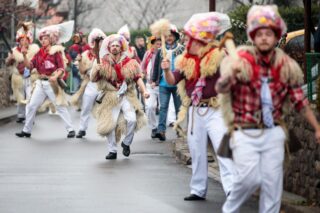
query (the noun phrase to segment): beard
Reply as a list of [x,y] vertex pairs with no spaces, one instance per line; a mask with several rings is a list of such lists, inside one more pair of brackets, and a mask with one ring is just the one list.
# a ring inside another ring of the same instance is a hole
[[260,54],[265,55],[267,55],[273,51],[274,47],[272,46],[271,46],[267,48],[260,48],[257,46],[256,46],[258,50],[260,53]]
[[111,51],[110,51],[112,55],[114,55],[115,56],[120,54],[120,50],[116,49],[111,49]]

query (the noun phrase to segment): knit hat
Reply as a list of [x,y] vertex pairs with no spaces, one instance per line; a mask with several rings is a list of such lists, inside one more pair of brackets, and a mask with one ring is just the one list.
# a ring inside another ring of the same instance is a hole
[[270,28],[274,30],[278,39],[280,39],[282,35],[286,34],[287,28],[285,23],[283,20],[280,15],[278,11],[278,7],[275,5],[266,5],[262,6],[258,5],[253,5],[248,12],[247,17],[247,32],[248,38],[252,41],[254,38],[255,34],[258,29],[265,28]]
[[194,14],[187,22],[184,27],[184,31],[186,34],[194,39],[198,40],[202,42],[207,43],[211,42],[215,40],[216,36],[221,34],[227,30],[231,28],[230,18],[225,14],[217,12],[210,12],[206,13],[202,13]]

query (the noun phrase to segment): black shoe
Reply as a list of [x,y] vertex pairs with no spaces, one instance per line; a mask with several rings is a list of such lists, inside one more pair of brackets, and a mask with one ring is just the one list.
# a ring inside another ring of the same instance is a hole
[[80,130],[76,136],[76,138],[81,138],[86,135],[86,131]]
[[109,153],[105,158],[108,160],[112,160],[117,159],[117,153],[109,152]]
[[25,137],[30,138],[31,134],[29,133],[27,133],[23,131],[19,132],[21,133],[16,133],[16,136],[21,137]]
[[161,141],[165,141],[166,139],[165,132],[158,132],[155,134],[155,138],[157,138]]
[[122,142],[121,145],[123,148],[123,155],[127,157],[130,155],[130,146],[126,145]]
[[151,138],[156,138],[157,129],[152,129],[151,136]]
[[25,120],[25,118],[17,118],[16,123],[23,123]]
[[191,194],[183,199],[186,201],[201,201],[202,199],[202,201],[206,199],[207,198],[201,197],[200,197],[194,194]]
[[75,130],[74,132],[73,130],[69,132],[67,136],[67,138],[74,138],[75,136]]

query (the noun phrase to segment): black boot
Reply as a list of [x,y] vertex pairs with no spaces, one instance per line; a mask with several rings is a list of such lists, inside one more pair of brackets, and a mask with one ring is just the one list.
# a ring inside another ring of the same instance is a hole
[[130,146],[126,145],[122,142],[121,145],[123,148],[123,155],[127,157],[130,155]]
[[112,160],[117,159],[117,153],[109,152],[109,153],[105,158],[108,160]]
[[67,138],[74,138],[75,136],[75,131],[71,130],[73,131],[68,132]]
[[206,199],[203,197],[198,196],[194,194],[191,194],[183,199],[186,201],[202,201]]
[[31,136],[31,134],[29,133],[27,133],[23,131],[19,132],[21,133],[16,133],[16,136],[21,137],[25,137],[30,138]]
[[25,118],[17,118],[16,123],[23,123],[25,120]]
[[155,138],[157,138],[161,141],[165,141],[166,139],[166,137],[165,132],[157,132],[155,136]]
[[81,138],[86,135],[86,131],[80,130],[76,136],[76,138]]
[[152,129],[151,136],[151,138],[156,138],[157,129]]

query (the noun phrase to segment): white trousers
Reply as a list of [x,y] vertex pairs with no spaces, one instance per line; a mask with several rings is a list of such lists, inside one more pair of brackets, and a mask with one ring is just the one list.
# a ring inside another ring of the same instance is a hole
[[265,129],[262,136],[253,138],[252,135],[259,135],[262,130],[251,130],[235,131],[233,141],[229,144],[232,150],[236,174],[234,178],[234,185],[231,192],[223,206],[223,213],[238,213],[241,206],[260,186],[259,213],[279,213],[280,208],[283,183],[283,172],[284,146],[285,134],[283,130],[279,125],[275,127],[270,129]]
[[37,79],[35,88],[31,96],[30,102],[27,104],[26,109],[26,119],[23,131],[27,133],[31,133],[35,117],[37,110],[47,97],[54,104],[60,117],[61,117],[65,124],[65,126],[68,132],[74,130],[72,123],[71,118],[66,106],[59,106],[55,104],[55,100],[56,98],[52,88],[49,81],[38,80]]
[[82,104],[81,108],[80,121],[79,130],[84,131],[86,131],[87,130],[90,118],[91,112],[95,103],[96,98],[98,94],[98,91],[96,87],[95,83],[94,83],[90,81],[86,87],[85,91],[82,98]]
[[[30,98],[31,94],[32,87],[31,83],[31,79],[30,78],[26,78],[24,79],[23,80],[23,87],[21,92],[22,92],[24,99],[28,100]],[[18,103],[17,106],[17,117],[20,118],[25,118],[26,110],[26,105],[24,104]]]
[[148,82],[146,85],[146,88],[150,96],[149,98],[145,100],[146,108],[146,113],[148,120],[148,126],[152,129],[157,129],[158,124],[156,116],[157,101],[159,98],[159,87],[152,88],[150,84]]
[[171,94],[170,98],[168,110],[167,119],[167,124],[166,124],[167,126],[171,124],[172,123],[176,122],[176,112],[173,99],[172,95]]
[[[126,135],[123,141],[124,145],[130,146],[132,142],[134,136],[134,132],[136,125],[137,121],[136,120],[136,115],[135,111],[133,107],[130,103],[125,96],[124,96],[118,105],[112,109],[112,113],[113,121],[117,122],[120,112],[122,112],[127,123],[127,130]],[[117,145],[116,141],[115,128],[112,132],[107,135],[108,144],[108,148],[109,152],[116,153],[117,151]]]
[[[193,107],[189,107],[188,134],[187,138],[192,160],[192,176],[190,184],[191,193],[201,197],[205,197],[207,192],[208,180],[208,163],[207,158],[208,136],[212,143],[213,149],[217,152],[221,142],[223,136],[227,130],[222,117],[221,111],[219,109],[215,109],[204,107],[194,107],[194,113],[192,113]],[[233,163],[230,159],[217,157],[219,166],[222,185],[225,192],[227,194],[232,190],[233,182],[233,178],[234,172]]]

